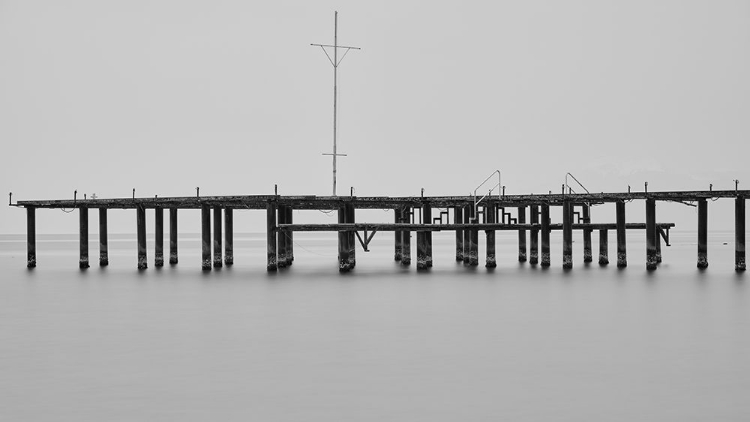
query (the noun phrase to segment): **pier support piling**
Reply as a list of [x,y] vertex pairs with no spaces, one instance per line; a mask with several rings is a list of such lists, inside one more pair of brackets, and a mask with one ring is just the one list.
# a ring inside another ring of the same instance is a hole
[[608,229],[601,229],[599,232],[599,258],[598,263],[603,266],[609,264],[608,253]]
[[656,251],[656,262],[661,264],[662,260],[662,250],[661,246],[662,238],[661,233],[662,233],[661,229],[657,226],[656,227],[655,243]]
[[[519,248],[518,255],[518,262],[527,262],[527,238],[525,229],[520,229],[518,232],[518,244]],[[517,208],[518,212],[517,223],[520,224],[526,224],[526,206],[522,206]]]
[[[592,229],[583,229],[583,262],[588,263],[592,262],[593,258],[592,253]],[[584,204],[582,207],[582,215],[584,223],[591,223],[590,208],[590,204]]]
[[[349,258],[350,249],[349,244],[349,233],[343,230],[338,232],[338,246],[339,272],[348,272],[351,268]],[[341,205],[338,210],[338,220],[339,224],[347,223],[347,214],[346,205]]]
[[[433,231],[426,231],[426,263],[428,268],[431,268],[433,265]],[[424,204],[423,209],[425,224],[432,224],[432,213],[430,204]]]
[[[539,234],[539,230],[533,227],[530,231],[529,263],[535,266],[538,262],[539,250],[538,246]],[[539,209],[537,205],[532,205],[529,207],[530,219],[530,224],[539,224]]]
[[79,268],[84,269],[89,267],[89,253],[88,230],[88,207],[83,206],[79,208],[79,216],[80,228],[79,232],[80,236],[80,249]]
[[210,216],[211,208],[207,205],[202,205],[201,211],[202,256],[202,269],[206,271],[211,269],[211,237]]
[[[287,247],[288,233],[284,231],[277,231],[277,246],[278,248],[277,253],[278,257],[277,260],[277,264],[278,268],[283,268],[287,267],[288,263]],[[287,224],[287,216],[286,205],[279,205],[277,210],[278,220],[278,224]]]
[[170,224],[170,256],[169,261],[170,265],[176,265],[178,262],[178,229],[177,208],[170,208],[169,220]]
[[708,267],[707,252],[708,224],[708,204],[705,198],[698,199],[698,247],[697,268],[704,269]]
[[745,196],[738,196],[735,200],[735,271],[740,272],[746,270],[745,232]]
[[154,253],[155,261],[154,263],[155,267],[163,267],[164,263],[163,250],[163,220],[164,222],[163,213],[163,208],[157,206],[154,211],[155,211],[155,244]]
[[137,268],[140,270],[144,270],[148,268],[147,259],[146,223],[145,209],[141,204],[136,209],[137,237],[137,245],[138,255]]
[[426,258],[426,231],[416,231],[417,252],[417,270],[423,270],[427,269]]
[[541,267],[550,267],[550,229],[549,204],[542,204],[541,207]]
[[[431,231],[417,231],[417,270],[423,270],[432,267],[431,244]],[[423,204],[422,209],[422,224],[431,224],[431,206],[428,204]]]
[[569,200],[565,200],[563,204],[563,269],[572,269],[572,254],[573,250],[572,243],[573,204]]
[[[456,262],[462,262],[464,259],[464,237],[463,230],[457,228],[455,232],[456,250]],[[454,209],[454,224],[462,224],[463,220],[462,216],[463,214],[463,208],[457,205]]]
[[658,233],[656,226],[656,201],[652,198],[648,198],[646,201],[646,266],[647,270],[652,271],[657,268],[656,248],[656,244]]
[[616,216],[617,250],[617,268],[623,268],[627,267],[626,235],[626,230],[625,201],[616,201]]
[[108,266],[108,233],[107,212],[107,208],[99,208],[99,265],[102,266]]
[[225,265],[229,266],[233,265],[233,208],[228,207],[224,209],[224,222],[225,236],[224,255],[224,259]]
[[214,217],[213,221],[214,225],[213,259],[213,266],[216,268],[221,268],[223,264],[222,255],[223,248],[222,245],[222,207],[216,206],[213,211]]
[[[411,232],[405,229],[402,233],[402,255],[401,264],[404,266],[409,266],[411,263]],[[402,209],[402,222],[407,223],[411,223],[411,209],[407,207]]]
[[277,263],[276,226],[276,208],[274,203],[269,202],[266,209],[267,213],[267,271],[272,272],[277,270]]
[[[348,258],[349,269],[351,270],[356,267],[356,235],[354,231],[346,232],[348,236],[347,243],[349,253]],[[356,223],[355,207],[353,203],[345,203],[346,218],[346,222],[352,224]],[[287,240],[287,260],[289,265],[291,265],[290,252],[290,237]],[[288,219],[291,215],[291,208],[287,206],[288,223],[292,222]]]
[[26,207],[27,219],[27,268],[36,268],[36,232],[35,215],[36,207]]
[[[467,266],[470,265],[471,259],[471,248],[472,230],[468,228],[463,229],[463,264]],[[466,205],[464,208],[463,220],[466,225],[472,223],[473,207],[472,205]]]
[[[485,230],[486,238],[486,261],[485,268],[497,268],[496,247],[496,230]],[[485,223],[494,224],[496,219],[496,215],[497,205],[489,200],[488,201],[484,208],[484,213]],[[519,248],[520,246],[520,235],[521,231],[519,231]],[[520,249],[519,251],[519,261],[521,260]],[[519,217],[521,208],[519,206]],[[525,253],[525,246],[524,248],[524,255]],[[524,239],[525,241],[525,234]]]
[[[294,232],[290,230],[287,234],[287,242],[286,246],[287,252],[287,265],[292,265],[294,258]],[[291,205],[286,207],[287,213],[287,219],[286,217],[287,224],[293,224],[293,209]]]
[[[478,242],[479,244],[478,235],[478,229],[470,229],[470,245],[469,260],[469,266],[478,266]],[[470,220],[472,224],[479,224],[479,219],[477,214],[477,210],[473,207],[471,207],[472,212]]]
[[[394,261],[401,261],[402,257],[403,238],[403,234],[401,230],[394,230]],[[402,213],[400,209],[394,209],[394,221],[397,225],[402,222]]]

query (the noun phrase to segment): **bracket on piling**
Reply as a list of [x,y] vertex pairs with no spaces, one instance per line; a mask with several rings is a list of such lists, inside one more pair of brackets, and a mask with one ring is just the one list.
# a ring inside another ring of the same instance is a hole
[[355,231],[355,234],[363,248],[364,252],[369,252],[368,246],[377,231],[378,230],[373,230],[369,236],[368,237],[367,230],[368,229],[364,229],[363,233],[364,237],[364,239],[361,237],[358,231]]
[[669,239],[669,227],[666,227],[666,233],[665,231],[662,227],[658,227],[658,230],[659,234],[665,242],[666,247],[667,246],[671,246]]

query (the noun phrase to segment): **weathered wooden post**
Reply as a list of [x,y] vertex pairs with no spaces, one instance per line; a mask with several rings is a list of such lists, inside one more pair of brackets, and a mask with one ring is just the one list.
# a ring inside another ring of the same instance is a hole
[[746,270],[745,232],[745,196],[738,196],[735,200],[735,270],[739,272]]
[[233,265],[233,209],[227,206],[224,210],[225,239],[224,251],[224,255],[225,265],[229,266]]
[[177,208],[170,208],[170,215],[169,219],[170,223],[170,256],[169,263],[172,265],[176,265],[178,262],[178,229]]
[[211,270],[211,238],[210,215],[211,208],[204,203],[201,208],[202,234],[202,270]]
[[645,202],[646,204],[646,266],[647,270],[652,271],[657,268],[656,249],[656,238],[658,234],[656,224],[656,201],[652,198],[647,198]]
[[[471,259],[471,254],[472,246],[471,248],[472,230],[467,226],[463,231],[463,261],[464,265],[470,265]],[[472,223],[472,217],[474,213],[472,205],[466,205],[464,208],[464,219],[463,217],[464,224],[468,224]]]
[[222,253],[222,208],[219,206],[214,206],[214,231],[213,254],[213,267],[219,268],[223,266]]
[[625,202],[621,200],[616,202],[616,223],[617,245],[617,267],[622,268],[627,267],[626,235],[626,229]]
[[[485,268],[497,268],[496,247],[496,230],[486,230],[486,261]],[[484,209],[485,223],[492,224],[496,223],[496,211],[497,207],[495,203],[488,199]],[[520,231],[519,232],[519,243],[520,241]],[[520,254],[519,259],[520,261]]]
[[277,271],[277,260],[276,237],[276,208],[274,203],[269,201],[267,205],[267,271]]
[[26,207],[27,217],[27,268],[36,268],[36,243],[35,239],[36,235],[35,222],[35,207]]
[[[338,244],[339,272],[347,272],[350,270],[349,257],[349,253],[350,249],[348,243],[349,237],[348,232],[342,230],[338,230]],[[346,214],[346,205],[340,204],[338,211],[338,223],[343,224],[347,222]]]
[[80,228],[79,232],[80,236],[80,251],[79,268],[84,269],[89,267],[89,255],[88,232],[88,207],[82,205],[79,209],[79,216]]
[[659,226],[657,224],[655,228],[656,232],[655,238],[656,256],[656,262],[661,264],[662,260],[662,253],[661,244],[662,238],[661,234],[662,232]]
[[599,259],[598,261],[599,265],[609,265],[608,252],[608,229],[600,229],[599,234]]
[[704,269],[708,267],[707,252],[708,222],[708,212],[707,208],[708,206],[707,201],[704,197],[698,200],[698,251],[697,268]]
[[[433,265],[432,240],[433,240],[432,231],[425,231],[426,249],[426,264],[428,268],[432,267]],[[428,202],[423,205],[423,214],[424,224],[432,224],[432,217],[431,206]]]
[[[409,230],[403,230],[402,233],[402,255],[401,264],[408,267],[411,263],[411,234]],[[402,208],[402,215],[403,219],[402,222],[409,223],[411,222],[411,211],[410,207]]]
[[99,208],[99,240],[100,248],[99,266],[108,266],[108,235],[107,212],[107,208]]
[[550,267],[550,225],[549,208],[549,204],[542,204],[541,207],[541,267]]
[[[530,264],[535,265],[538,263],[538,256],[539,252],[538,247],[539,229],[533,227],[530,231],[530,239],[529,262]],[[532,205],[529,207],[530,217],[530,224],[539,224],[539,209],[537,205]]]
[[572,234],[573,212],[573,205],[570,200],[565,199],[563,203],[563,269],[572,269],[572,254],[573,250],[572,243]]
[[[277,243],[278,247],[277,256],[278,254],[277,264],[278,268],[283,268],[287,267],[288,263],[287,248],[287,232],[279,230],[277,233]],[[287,219],[286,205],[282,205],[280,204],[277,211],[279,224],[287,224],[286,217]]]
[[[402,257],[403,238],[403,234],[401,230],[394,230],[394,261],[401,261]],[[402,214],[401,210],[397,208],[398,209],[394,209],[394,221],[397,225],[402,222]]]
[[[348,256],[349,261],[348,262],[350,270],[356,268],[356,236],[355,231],[351,231],[347,232],[347,236],[348,234],[347,243],[349,253]],[[346,222],[350,224],[354,224],[356,219],[355,214],[355,207],[353,203],[349,202],[345,204],[346,218]],[[289,254],[289,247],[287,247],[287,259],[290,263]],[[288,240],[287,244],[289,244],[290,239],[286,239]]]
[[[518,262],[527,262],[527,251],[526,230],[521,228],[518,232],[518,244],[519,248],[518,255]],[[526,224],[526,206],[518,206],[518,211],[517,224]]]
[[417,246],[416,250],[417,254],[417,270],[423,270],[427,269],[426,256],[426,232],[422,230],[418,230],[416,233],[416,238]]
[[[456,229],[455,233],[456,247],[456,261],[461,263],[464,259],[464,235],[462,229]],[[458,206],[454,206],[454,224],[462,224],[463,221],[462,216],[463,212],[462,207]]]
[[[587,228],[583,230],[583,259],[584,263],[588,263],[592,262],[592,235],[593,229]],[[584,223],[591,224],[590,209],[590,205],[585,203],[582,207],[582,214]]]
[[154,211],[155,211],[155,247],[154,251],[155,263],[155,267],[161,267],[164,265],[163,248],[163,219],[163,208],[157,206]]
[[[286,247],[287,261],[287,265],[292,265],[294,258],[294,232],[290,230],[291,231],[287,231],[287,242]],[[291,205],[286,207],[287,215],[286,220],[287,224],[293,224],[293,209]]]
[[[470,247],[469,266],[478,266],[478,245],[479,241],[478,236],[478,230],[473,228],[470,231]],[[477,225],[479,223],[479,219],[477,213],[477,209],[471,207],[472,212],[470,221],[473,225]]]
[[136,210],[138,256],[137,268],[140,270],[144,270],[148,268],[147,261],[147,253],[146,230],[146,223],[145,208],[141,205],[137,205]]

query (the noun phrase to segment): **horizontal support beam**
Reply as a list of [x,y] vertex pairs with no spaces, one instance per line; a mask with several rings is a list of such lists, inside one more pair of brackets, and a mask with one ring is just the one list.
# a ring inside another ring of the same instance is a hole
[[[25,207],[65,209],[85,207],[114,209],[159,208],[201,209],[203,206],[241,209],[265,210],[269,202],[292,207],[297,210],[336,210],[343,204],[352,203],[356,209],[395,209],[407,207],[421,207],[427,203],[433,208],[445,208],[470,205],[474,205],[474,198],[469,196],[455,196],[429,197],[425,196],[401,197],[311,196],[248,195],[250,196],[227,196],[134,198],[18,201],[14,206]],[[492,200],[498,207],[513,207],[533,205],[548,205],[561,206],[564,201],[569,201],[575,205],[588,204],[596,204],[643,199],[652,199],[659,201],[691,202],[706,199],[745,197],[750,196],[750,190],[726,190],[722,191],[692,191],[568,194],[540,194],[495,196],[484,198],[479,204]]]
[[[310,232],[333,231],[361,231],[365,230],[376,231],[396,231],[400,230],[411,231],[449,231],[469,229],[482,230],[496,230],[509,231],[520,230],[541,229],[541,224],[419,224],[397,223],[363,223],[343,224],[279,224],[276,228],[280,231],[305,231]],[[616,223],[582,223],[572,225],[572,229],[577,230],[589,229],[594,230],[616,230]],[[646,230],[646,223],[627,223],[626,229]],[[674,223],[657,223],[657,227],[664,228],[676,227]],[[550,230],[563,230],[563,224],[549,224]]]

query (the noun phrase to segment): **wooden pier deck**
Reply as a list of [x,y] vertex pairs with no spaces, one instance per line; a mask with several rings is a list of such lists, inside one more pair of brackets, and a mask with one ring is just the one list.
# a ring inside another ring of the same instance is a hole
[[[146,237],[146,210],[153,209],[155,234],[154,266],[164,266],[164,209],[169,210],[169,264],[178,264],[177,237],[177,215],[179,209],[201,209],[203,270],[233,264],[233,210],[266,210],[267,270],[273,271],[293,263],[293,233],[299,231],[329,231],[338,233],[340,272],[354,269],[357,240],[366,251],[375,232],[394,232],[394,258],[404,265],[411,264],[411,231],[416,233],[417,269],[426,269],[432,266],[432,231],[456,231],[456,259],[470,266],[478,265],[478,232],[485,231],[486,267],[497,266],[495,254],[495,231],[518,231],[519,261],[550,266],[550,231],[563,230],[563,268],[572,268],[572,231],[583,231],[583,262],[592,262],[591,237],[593,231],[599,231],[599,264],[608,265],[608,232],[615,231],[618,267],[627,266],[626,230],[645,231],[647,250],[646,268],[653,271],[661,260],[662,239],[669,245],[669,230],[675,223],[656,223],[656,202],[679,202],[698,206],[698,236],[697,267],[707,268],[707,212],[709,199],[735,198],[735,270],[745,271],[745,200],[750,194],[749,190],[669,191],[645,192],[528,194],[524,195],[490,195],[478,199],[472,196],[422,196],[392,197],[255,195],[93,199],[44,200],[19,201],[11,205],[27,210],[27,267],[36,267],[36,209],[79,209],[80,237],[80,268],[88,268],[88,218],[90,209],[99,209],[100,265],[108,265],[107,214],[108,209],[136,209],[138,269],[148,268]],[[294,224],[292,210],[333,210],[338,212],[338,224]],[[355,222],[356,209],[394,210],[393,222]],[[617,204],[613,223],[591,223],[591,206],[606,203]],[[646,222],[626,223],[625,203],[638,200],[645,201]],[[550,207],[562,207],[562,221],[553,223],[550,218]],[[213,238],[211,221],[213,210]]]

